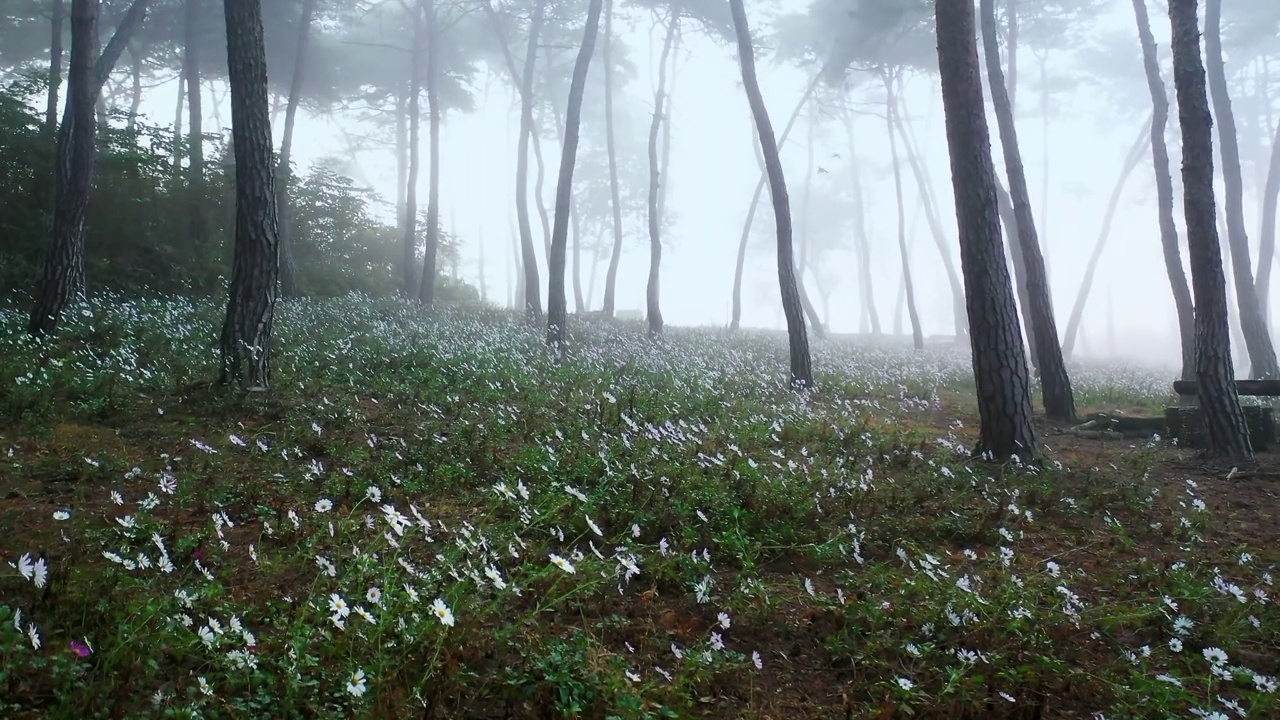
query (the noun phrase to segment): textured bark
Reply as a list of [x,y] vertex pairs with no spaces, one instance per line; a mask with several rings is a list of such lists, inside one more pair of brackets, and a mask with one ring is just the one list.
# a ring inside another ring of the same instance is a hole
[[658,148],[659,134],[663,120],[664,104],[666,97],[667,64],[679,23],[679,12],[673,9],[670,16],[659,62],[658,82],[654,99],[654,108],[648,139],[649,182],[648,193],[648,230],[650,245],[650,264],[646,288],[646,312],[649,336],[654,337],[662,332],[663,322],[660,306],[660,267],[662,250],[660,233],[662,220],[659,200],[661,183]]
[[605,283],[602,313],[609,318],[614,316],[616,297],[616,280],[622,249],[623,234],[622,225],[622,214],[613,122],[613,75],[614,69],[611,60],[613,0],[605,0],[605,29],[602,52],[605,77],[605,110],[606,138],[611,198],[613,241]]
[[952,305],[955,333],[957,337],[962,337],[968,333],[968,323],[965,312],[965,295],[959,275],[956,270],[945,233],[942,227],[933,199],[931,185],[922,161],[915,149],[901,117],[895,114],[894,120],[904,147],[909,164],[917,181],[918,188],[931,234],[942,260],[952,295]]
[[1266,176],[1261,207],[1262,216],[1261,220],[1259,264],[1256,283],[1259,303],[1265,313],[1269,308],[1269,288],[1272,265],[1275,259],[1276,228],[1277,218],[1277,202],[1280,197],[1280,126],[1278,124],[1272,146],[1269,165]]
[[870,244],[866,227],[866,210],[855,141],[852,115],[846,112],[844,116],[844,123],[846,132],[852,185],[852,208],[855,215],[855,241],[862,287],[863,316],[867,319],[872,335],[881,335],[880,319],[875,305]]
[[778,147],[756,76],[753,47],[743,0],[729,0],[731,9],[743,82],[754,119],[765,160],[773,205],[777,235],[777,266],[783,309],[786,319],[789,340],[791,383],[796,388],[808,388],[813,386],[812,370],[806,328],[796,283],[792,243],[791,215],[783,170]]
[[942,92],[961,252],[961,258],[981,428],[977,451],[1001,461],[1015,455],[1026,461],[1034,457],[1036,449],[1028,371],[1021,338],[1013,292],[1003,250],[997,205],[995,176],[981,86],[972,0],[936,0],[936,32]]
[[541,317],[541,299],[538,291],[539,281],[528,208],[528,159],[530,136],[533,132],[533,88],[534,72],[537,54],[537,39],[543,20],[545,0],[538,0],[529,29],[528,43],[521,83],[521,115],[516,178],[516,212],[521,241],[525,311],[531,317],[537,319]]
[[185,74],[180,72],[178,78],[177,96],[175,106],[174,125],[174,141],[172,157],[172,176],[175,184],[180,181],[182,169],[182,159],[183,115],[184,101],[186,93],[185,82]]
[[1039,369],[1039,362],[1034,343],[1030,341],[1034,336],[1034,316],[1026,311],[1030,304],[1026,274],[1026,269],[1019,240],[1018,227],[1011,196],[1001,183],[997,174],[996,183],[999,215],[1007,238],[1008,255],[1012,265],[1015,289],[1024,330],[1024,340],[1027,344],[1033,370]]
[[[1149,133],[1155,174],[1161,241],[1164,264],[1174,298],[1178,321],[1182,362],[1181,377],[1188,380],[1195,376],[1195,331],[1194,308],[1180,253],[1178,232],[1174,216],[1174,199],[1169,156],[1165,136],[1169,113],[1169,104],[1165,84],[1161,75],[1155,42],[1151,31],[1145,0],[1132,0],[1139,37],[1143,52],[1145,73],[1153,105],[1153,112]],[[1270,262],[1264,255],[1265,265],[1260,265],[1260,279],[1264,267],[1269,268]],[[1260,299],[1266,295],[1260,288]],[[1265,251],[1266,237],[1264,232],[1263,241]]]
[[1051,275],[1049,234],[1051,227],[1049,222],[1050,174],[1050,96],[1048,83],[1047,64],[1048,49],[1038,55],[1040,83],[1040,104],[1042,137],[1041,202],[1041,231],[1040,236],[1047,275]]
[[204,207],[204,166],[202,122],[203,118],[200,83],[199,37],[200,3],[204,0],[184,0],[183,73],[187,88],[188,126],[188,164],[187,171],[188,193],[187,203],[189,236],[194,246],[203,248],[208,239],[208,230]]
[[422,85],[422,54],[425,41],[425,34],[421,16],[421,0],[417,0],[413,10],[409,11],[413,24],[413,40],[410,60],[411,68],[410,88],[408,100],[408,119],[409,131],[407,176],[402,243],[403,296],[407,299],[413,299],[416,287],[417,209],[417,188],[420,169],[420,100]]
[[1111,227],[1124,189],[1130,176],[1142,160],[1146,150],[1148,135],[1151,131],[1151,125],[1145,123],[1129,150],[1109,200],[1100,231],[1089,259],[1069,318],[1063,343],[1063,353],[1071,358],[1080,328],[1084,309],[1091,290],[1097,267],[1103,251],[1110,236]]
[[292,209],[291,200],[293,176],[290,162],[295,125],[305,74],[310,32],[316,0],[303,0],[296,43],[294,63],[285,115],[282,139],[276,172],[275,185],[277,207],[280,266],[280,290],[283,297],[295,297],[298,293],[296,271],[292,249]]
[[1175,87],[1183,146],[1182,174],[1184,190],[1184,207],[1195,309],[1196,369],[1200,405],[1204,414],[1209,453],[1233,459],[1252,458],[1252,448],[1237,394],[1231,358],[1225,281],[1215,220],[1212,123],[1206,91],[1205,70],[1201,61],[1196,0],[1169,0],[1169,12],[1172,28],[1172,47]]
[[1011,109],[1016,109],[1018,71],[1018,62],[1019,20],[1017,4],[1017,0],[1007,0],[1006,7],[1008,40],[1007,45],[1008,62],[1007,83],[1009,102]]
[[901,262],[902,280],[908,316],[911,324],[913,345],[916,351],[924,350],[924,340],[917,308],[910,267],[906,236],[906,225],[901,174],[895,127],[896,106],[894,87],[895,79],[890,71],[885,71],[882,76],[886,94],[886,120],[895,190],[897,218],[897,239]]
[[1232,262],[1240,320],[1251,365],[1251,376],[1255,379],[1280,378],[1280,369],[1254,285],[1243,205],[1243,181],[1235,122],[1228,90],[1220,36],[1222,0],[1206,0],[1206,26],[1204,36],[1208,86],[1217,122],[1219,145],[1225,189],[1225,211]]
[[[1074,399],[1060,344],[1043,260],[1038,243],[1027,182],[1018,144],[1012,102],[1000,62],[994,5],[994,0],[981,0],[983,11],[983,35],[992,96],[1017,228],[1017,237],[1010,240],[1019,246],[1027,290],[1027,305],[1022,309],[1030,319],[1026,326],[1034,349],[1032,356],[1036,361],[1045,413],[1052,420],[1069,423],[1075,419]],[[1010,46],[1009,52],[1011,63],[1017,49]]]
[[[740,323],[742,306],[741,293],[747,246],[757,209],[768,179],[767,172],[762,172],[752,197],[741,233],[736,262],[732,299],[730,330],[738,330]],[[816,73],[805,92],[797,103],[777,143],[780,147],[784,145],[802,110],[809,100],[821,79],[821,73]]]
[[571,204],[572,256],[572,265],[573,287],[575,306],[575,312],[579,314],[585,312],[586,308],[581,278],[581,221],[580,214],[577,204]]
[[[809,220],[813,178],[815,173],[814,146],[814,137],[816,122],[815,108],[811,102],[808,115],[806,146],[806,168],[802,194],[802,204],[800,216],[799,257],[796,273],[798,288],[803,308],[816,337],[820,340],[825,339],[824,321],[818,314],[807,291],[805,278],[808,270]],[[762,170],[766,170],[758,141],[755,146],[757,162]]]
[[250,389],[266,389],[270,380],[271,335],[277,291],[278,269],[277,220],[274,189],[274,170],[266,60],[260,0],[223,0],[227,32],[228,80],[231,93],[232,124],[236,185],[236,211],[232,277],[226,317],[221,336],[221,381],[238,383]]
[[59,90],[62,80],[63,33],[64,9],[64,0],[53,0],[52,4],[51,25],[51,36],[49,81],[44,130],[51,135],[56,129],[59,104]]
[[572,183],[577,151],[582,106],[588,72],[598,30],[603,0],[590,0],[583,37],[574,65],[565,117],[565,130],[557,188],[551,247],[551,259],[548,276],[548,326],[547,343],[553,346],[563,346],[566,339],[567,314],[565,288],[566,249],[573,189]]
[[419,277],[418,301],[431,308],[434,302],[440,227],[439,189],[440,175],[440,132],[442,112],[438,95],[439,71],[437,16],[434,0],[422,0],[421,6],[425,22],[427,48],[426,69],[426,89],[428,101],[429,139],[429,150],[427,224],[422,272]]

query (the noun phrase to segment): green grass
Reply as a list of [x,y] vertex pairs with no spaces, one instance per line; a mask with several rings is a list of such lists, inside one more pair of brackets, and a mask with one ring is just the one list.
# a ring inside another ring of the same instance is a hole
[[[786,345],[775,335],[675,329],[653,344],[639,327],[577,320],[567,357],[555,359],[520,318],[495,311],[435,313],[360,298],[288,304],[279,311],[273,392],[248,397],[216,387],[216,303],[105,298],[45,344],[27,340],[17,311],[0,316],[0,451],[6,451],[0,556],[15,566],[0,568],[0,716],[69,718],[560,717],[1091,717],[1185,717],[1238,704],[1255,718],[1274,714],[1280,616],[1268,595],[1278,548],[1241,530],[1207,483],[1193,487],[1172,470],[1177,451],[1044,438],[1054,450],[1041,468],[994,467],[967,458],[974,437],[967,355],[840,341],[815,345],[818,390],[803,396],[786,389]],[[1155,407],[1170,381],[1158,373],[1075,367],[1079,405],[1099,409]],[[31,564],[48,567],[40,587]]]

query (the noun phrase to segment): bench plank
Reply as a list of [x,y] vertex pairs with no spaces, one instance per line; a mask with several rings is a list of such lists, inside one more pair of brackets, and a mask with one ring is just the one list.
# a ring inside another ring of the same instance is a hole
[[[1280,397],[1280,380],[1236,380],[1236,391],[1238,395],[1251,396]],[[1198,382],[1194,380],[1176,380],[1173,384],[1174,392],[1180,396],[1198,396]]]

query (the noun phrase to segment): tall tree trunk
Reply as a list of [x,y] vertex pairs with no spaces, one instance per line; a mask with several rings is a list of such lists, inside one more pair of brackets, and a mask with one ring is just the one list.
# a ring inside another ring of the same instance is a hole
[[1208,86],[1216,117],[1225,188],[1225,210],[1237,296],[1240,319],[1251,364],[1251,377],[1256,378],[1280,378],[1280,369],[1254,285],[1243,205],[1243,184],[1235,122],[1228,90],[1221,44],[1221,0],[1206,0],[1205,52],[1207,57]]
[[909,165],[915,177],[932,237],[941,257],[951,291],[954,326],[954,331],[957,338],[965,336],[968,332],[968,323],[964,309],[966,305],[965,296],[959,275],[956,270],[945,233],[942,227],[933,198],[931,184],[923,163],[916,150],[900,114],[895,113],[894,121],[903,144]]
[[578,52],[572,75],[565,121],[565,133],[557,189],[549,271],[548,326],[547,343],[553,346],[563,346],[566,339],[567,312],[565,290],[566,245],[573,188],[572,183],[578,143],[582,104],[588,72],[597,34],[602,7],[602,0],[590,0],[582,42]]
[[866,226],[866,210],[855,141],[852,115],[845,111],[844,116],[852,184],[852,208],[855,215],[855,245],[860,268],[863,305],[863,312],[868,321],[872,335],[881,335],[881,328],[879,316],[875,306],[870,244]]
[[1261,207],[1260,250],[1256,285],[1259,302],[1265,314],[1269,307],[1269,288],[1272,265],[1275,259],[1277,211],[1277,201],[1280,197],[1280,125],[1278,123],[1270,154],[1270,161],[1266,176]]
[[1033,340],[1035,336],[1033,328],[1035,317],[1027,311],[1031,303],[1026,275],[1026,268],[1019,239],[1018,226],[1011,196],[1001,183],[997,174],[996,181],[999,214],[1007,238],[1008,258],[1012,266],[1015,291],[1024,327],[1024,342],[1027,343],[1033,371],[1040,367]]
[[[1037,359],[1043,406],[1049,419],[1068,423],[1075,419],[1074,399],[1059,340],[1042,256],[1040,252],[1027,184],[1018,144],[1012,103],[1000,62],[994,4],[994,0],[980,0],[983,8],[983,35],[992,96],[1017,228],[1017,238],[1011,240],[1019,245],[1026,276],[1028,303],[1024,310],[1033,321],[1027,324],[1031,342],[1035,348],[1032,358]],[[1017,52],[1011,44],[1009,51],[1010,63]]]
[[1008,34],[1007,41],[1008,68],[1007,77],[1007,86],[1011,112],[1016,110],[1018,71],[1019,21],[1017,0],[1006,0],[1007,30]]
[[183,70],[187,88],[188,122],[188,144],[189,160],[187,169],[188,191],[188,230],[191,241],[196,248],[204,248],[208,239],[207,220],[205,216],[204,167],[202,122],[202,95],[200,87],[199,30],[201,0],[184,0],[183,47]]
[[659,205],[660,185],[664,180],[659,177],[660,170],[658,149],[659,135],[663,118],[668,60],[679,23],[679,11],[672,8],[659,64],[658,84],[655,92],[654,107],[648,141],[649,181],[648,196],[648,229],[650,244],[650,265],[646,289],[646,305],[649,336],[656,336],[662,332],[663,322],[659,301],[660,284],[661,242],[660,232],[662,220]]
[[1047,276],[1051,277],[1049,233],[1051,227],[1048,219],[1050,192],[1049,180],[1050,166],[1050,95],[1047,76],[1047,59],[1048,53],[1046,49],[1038,58],[1040,81],[1041,86],[1040,101],[1042,139],[1041,200],[1041,228],[1040,238],[1042,246]]
[[127,119],[126,130],[131,133],[135,130],[143,95],[142,80],[142,74],[143,52],[131,43],[129,47],[131,59],[131,101]]
[[434,301],[440,231],[439,206],[440,159],[440,130],[442,114],[438,90],[440,75],[438,67],[439,62],[437,20],[435,0],[423,0],[422,4],[425,21],[427,48],[426,87],[428,102],[429,124],[429,163],[427,223],[423,265],[419,280],[418,300],[429,308],[433,306]]
[[43,336],[55,330],[67,305],[85,294],[84,233],[94,166],[96,127],[96,101],[112,69],[137,28],[144,20],[150,0],[134,0],[104,50],[99,54],[98,26],[100,11],[98,0],[72,0],[71,14],[72,38],[68,76],[68,94],[62,122],[58,129],[54,183],[54,207],[51,237],[34,293],[34,303],[28,327],[30,335]]
[[805,322],[796,283],[794,259],[792,254],[791,219],[788,196],[778,147],[756,76],[754,53],[743,0],[729,0],[735,31],[743,83],[753,115],[765,160],[773,203],[777,236],[777,265],[783,310],[786,318],[789,341],[791,381],[795,388],[808,388],[814,386]]
[[523,267],[523,250],[519,233],[516,227],[512,225],[511,232],[513,247],[514,266],[516,275],[515,292],[512,303],[512,309],[524,306],[526,301],[525,280],[525,275]]
[[57,117],[59,106],[59,89],[62,79],[63,33],[64,9],[64,0],[52,0],[51,17],[51,35],[49,81],[44,128],[51,137],[57,128]]
[[936,31],[942,93],[959,232],[963,273],[981,428],[977,451],[1001,460],[1016,456],[1029,461],[1036,453],[1029,375],[1022,343],[1013,292],[1002,245],[995,187],[995,175],[982,93],[972,0],[936,0]]
[[581,219],[577,203],[571,203],[572,255],[572,266],[574,301],[575,313],[580,314],[584,313],[586,308],[581,276]]
[[665,225],[666,219],[666,199],[670,185],[668,171],[670,166],[672,125],[670,109],[677,75],[676,71],[679,64],[679,52],[682,35],[678,22],[676,34],[673,43],[670,61],[669,78],[666,85],[665,102],[667,109],[662,119],[661,158],[659,176],[662,180],[660,183],[657,207],[660,225]]
[[[1143,52],[1145,73],[1153,105],[1153,113],[1149,132],[1155,173],[1161,242],[1166,273],[1170,283],[1178,319],[1182,361],[1181,378],[1193,379],[1195,370],[1195,319],[1191,296],[1180,254],[1178,232],[1174,216],[1174,200],[1169,156],[1165,136],[1169,113],[1169,103],[1164,81],[1161,75],[1155,42],[1151,31],[1145,0],[1132,0],[1139,37]],[[1264,265],[1260,265],[1260,279],[1263,267],[1269,267],[1269,257]],[[1265,247],[1266,240],[1264,232],[1263,242]]]
[[538,36],[543,20],[545,0],[538,0],[530,25],[527,50],[522,78],[522,104],[516,180],[516,203],[517,217],[522,247],[522,262],[524,269],[525,308],[528,315],[536,320],[542,316],[541,299],[538,291],[539,281],[528,208],[528,156],[530,136],[533,132],[533,85]]
[[1169,0],[1169,12],[1172,28],[1172,49],[1175,86],[1183,146],[1182,169],[1184,204],[1195,311],[1196,357],[1196,376],[1210,453],[1234,459],[1252,458],[1250,439],[1234,383],[1227,315],[1226,288],[1214,218],[1216,213],[1213,183],[1212,119],[1205,87],[1205,69],[1201,61],[1196,0]]
[[421,0],[417,0],[410,12],[413,24],[413,39],[410,62],[411,66],[410,90],[408,100],[408,117],[409,133],[408,162],[402,246],[403,293],[406,300],[415,297],[416,279],[417,217],[417,189],[420,166],[420,100],[422,85],[422,54],[426,40],[421,15]]
[[[304,0],[297,35],[294,64],[285,116],[281,146],[276,173],[275,186],[278,217],[278,229],[280,264],[280,290],[283,297],[293,297],[298,294],[296,271],[293,254],[292,239],[293,230],[291,201],[293,176],[290,162],[294,130],[303,85],[310,30],[316,0]],[[403,121],[397,113],[397,119],[400,131]]]
[[593,306],[594,298],[594,292],[599,271],[599,265],[602,259],[601,249],[603,240],[602,234],[596,237],[596,244],[593,246],[591,268],[585,300],[585,306],[588,313]]
[[623,234],[622,225],[622,216],[613,120],[613,74],[614,70],[611,57],[613,0],[605,0],[605,33],[602,48],[605,77],[605,113],[606,135],[613,227],[613,243],[606,277],[602,310],[605,317],[612,318],[615,312],[616,292],[616,280],[622,249]]
[[[814,154],[814,134],[816,123],[816,113],[812,103],[810,103],[807,126],[806,151],[807,162],[802,194],[802,204],[800,216],[799,258],[796,274],[798,288],[804,312],[814,330],[815,336],[820,340],[825,339],[824,322],[817,312],[807,291],[805,277],[808,269],[809,223],[812,189],[812,182],[815,171]],[[766,169],[757,143],[756,157],[761,169]]]
[[185,83],[185,72],[179,71],[174,123],[174,141],[172,159],[172,177],[175,183],[179,182],[181,177],[183,152],[182,153],[183,119],[184,100],[186,92]]
[[1148,137],[1153,125],[1144,123],[1137,137],[1129,150],[1109,200],[1100,231],[1089,259],[1069,318],[1063,343],[1063,352],[1067,357],[1071,357],[1080,327],[1085,306],[1090,293],[1098,264],[1110,234],[1112,224],[1124,189],[1130,176],[1145,155]]
[[231,91],[232,123],[236,184],[236,212],[233,269],[226,318],[221,337],[221,381],[234,381],[252,389],[266,389],[270,380],[271,337],[278,280],[277,220],[274,187],[274,172],[266,58],[260,0],[224,0],[228,55],[228,81]]
[[[740,323],[742,306],[741,299],[742,282],[747,246],[758,205],[768,179],[767,173],[762,172],[752,197],[744,223],[740,238],[736,262],[732,299],[731,330],[738,330]],[[811,97],[822,77],[822,72],[815,74],[805,92],[797,103],[777,143],[780,147],[784,145],[800,113]]]
[[408,175],[408,131],[407,108],[408,104],[407,93],[399,90],[396,95],[395,113],[396,117],[395,138],[395,146],[397,179],[396,206],[397,228],[403,228],[405,221],[405,210]]
[[902,279],[908,315],[912,330],[913,347],[918,351],[924,350],[924,340],[917,309],[909,262],[909,257],[906,240],[906,225],[901,174],[897,149],[897,142],[894,121],[896,110],[894,87],[895,79],[892,72],[887,70],[882,73],[886,94],[886,127],[888,132],[895,191],[897,215],[897,235],[901,261]]

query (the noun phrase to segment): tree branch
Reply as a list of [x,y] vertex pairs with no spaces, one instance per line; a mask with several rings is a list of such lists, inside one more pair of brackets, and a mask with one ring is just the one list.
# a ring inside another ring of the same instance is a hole
[[109,78],[117,62],[137,29],[142,23],[149,8],[150,0],[134,0],[121,21],[117,26],[113,35],[98,59],[94,71],[94,80],[99,93]]

